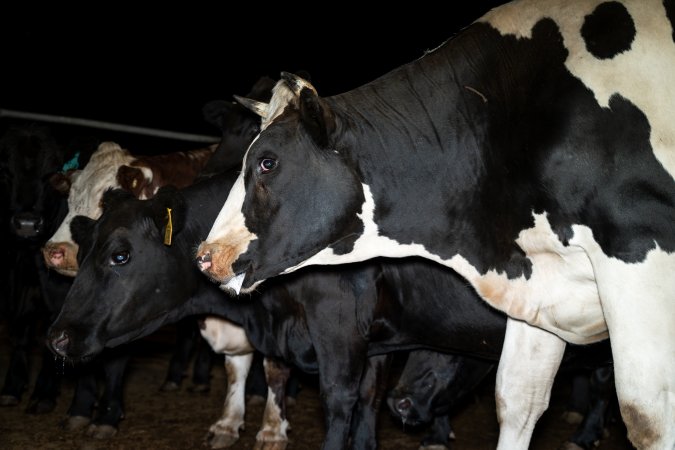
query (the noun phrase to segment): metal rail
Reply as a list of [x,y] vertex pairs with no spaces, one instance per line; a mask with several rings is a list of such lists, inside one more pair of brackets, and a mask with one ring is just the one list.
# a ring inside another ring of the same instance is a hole
[[214,143],[220,141],[219,137],[178,132],[123,124],[119,124],[95,120],[62,116],[44,114],[3,109],[0,109],[0,118],[4,117],[55,123],[111,130],[144,135],[187,141],[196,142]]

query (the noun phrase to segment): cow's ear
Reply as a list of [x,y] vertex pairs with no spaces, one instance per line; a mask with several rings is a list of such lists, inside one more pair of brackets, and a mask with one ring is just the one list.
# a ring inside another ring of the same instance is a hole
[[117,174],[117,182],[123,190],[130,192],[137,198],[139,197],[145,187],[149,183],[142,170],[136,167],[132,167],[124,165],[119,167]]
[[336,127],[335,116],[324,100],[319,97],[315,89],[310,82],[296,75],[286,72],[282,72],[281,77],[298,98],[298,106],[303,125],[317,145],[322,148],[327,148],[330,143],[330,138]]
[[271,98],[272,94],[272,90],[277,81],[267,76],[263,76],[258,79],[246,96],[251,99],[263,102],[269,102]]
[[184,197],[178,189],[173,186],[169,185],[160,188],[155,196],[150,200],[152,205],[152,218],[158,229],[165,245],[172,245],[173,242],[183,228],[185,222],[186,208]]
[[95,220],[85,216],[75,216],[72,220],[70,226],[71,234],[74,241],[80,248],[78,251],[78,261],[86,254],[87,250],[90,246],[96,221]]
[[101,199],[101,206],[104,212],[108,210],[118,203],[122,201],[130,199],[135,198],[130,192],[120,189],[107,189],[104,193]]
[[206,122],[214,126],[223,131],[225,126],[225,117],[232,112],[235,106],[234,103],[221,100],[215,100],[209,102],[203,106],[202,111],[203,116]]
[[73,182],[77,177],[81,171],[79,170],[69,170],[66,172],[57,172],[52,174],[49,178],[49,182],[52,187],[58,192],[62,195],[66,196],[68,195]]

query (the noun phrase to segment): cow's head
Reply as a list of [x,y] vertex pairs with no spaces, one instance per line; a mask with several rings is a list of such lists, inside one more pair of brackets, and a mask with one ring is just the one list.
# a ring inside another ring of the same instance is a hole
[[[221,139],[213,156],[202,171],[202,175],[209,176],[240,167],[243,156],[251,142],[260,131],[260,117],[254,112],[236,102],[221,100],[215,100],[206,104],[202,110],[204,118],[207,122],[219,129],[221,133]],[[245,98],[267,103],[270,99],[275,81],[268,77],[261,77],[254,85]]]
[[63,151],[58,147],[47,129],[34,126],[32,127],[14,127],[9,129],[0,140],[0,207],[2,218],[2,231],[20,239],[43,240],[52,231],[51,227],[57,219],[59,208],[59,196],[49,183],[50,177],[60,169],[63,163]]
[[283,80],[277,83],[270,103],[246,102],[263,117],[261,132],[248,149],[241,173],[205,242],[200,245],[197,256],[201,270],[220,283],[234,282],[233,287],[237,293],[242,285],[247,292],[265,279],[294,269],[322,250],[328,248],[338,254],[349,252],[358,236],[363,230],[363,223],[358,216],[365,198],[357,172],[340,147],[350,144],[340,138],[341,122],[327,101],[319,97],[311,83],[296,76],[284,73]]
[[[49,341],[53,350],[64,357],[80,359],[99,352],[106,345],[112,346],[148,334],[161,325],[165,314],[190,298],[189,289],[203,278],[190,259],[184,256],[190,253],[183,246],[194,246],[194,238],[187,242],[183,239],[185,210],[182,194],[174,188],[168,187],[160,190],[153,199],[143,201],[122,190],[107,191],[103,197],[103,213],[97,221],[80,215],[74,218],[71,226],[74,239],[79,245],[78,257],[80,268],[57,319],[50,328]],[[171,246],[166,243],[169,213],[171,209]]]
[[388,393],[387,404],[392,414],[400,419],[404,424],[413,426],[418,424],[431,422],[436,416],[448,414],[452,408],[457,406],[463,397],[472,391],[479,382],[491,371],[494,366],[491,362],[449,354],[426,350],[411,351],[407,362],[399,378],[397,386]]
[[52,183],[59,188],[61,192],[68,192],[68,212],[58,228],[43,248],[43,255],[47,266],[64,275],[71,276],[77,275],[78,265],[77,260],[78,246],[71,236],[71,223],[74,217],[83,216],[93,219],[98,218],[102,213],[101,200],[103,194],[107,189],[118,186],[116,178],[118,167],[130,163],[133,159],[131,154],[114,142],[102,142],[91,156],[84,169],[69,171],[58,177],[52,178]]

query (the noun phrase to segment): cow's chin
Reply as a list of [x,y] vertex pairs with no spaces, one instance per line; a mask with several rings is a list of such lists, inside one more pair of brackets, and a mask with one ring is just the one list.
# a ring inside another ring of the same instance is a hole
[[70,277],[72,278],[76,276],[78,272],[78,268],[66,268],[50,267],[58,273],[65,276]]
[[68,350],[64,358],[62,359],[67,360],[77,364],[86,363],[93,359],[103,351],[104,347],[102,343],[97,341],[76,346]]
[[230,295],[235,296],[254,292],[258,285],[259,285],[265,280],[255,280],[246,272],[242,272],[228,279],[219,285],[220,289]]

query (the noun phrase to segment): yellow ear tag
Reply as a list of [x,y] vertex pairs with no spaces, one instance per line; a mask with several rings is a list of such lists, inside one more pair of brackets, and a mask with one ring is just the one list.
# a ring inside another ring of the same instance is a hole
[[172,221],[171,208],[167,208],[167,222],[165,230],[164,243],[164,245],[170,246],[172,243]]

